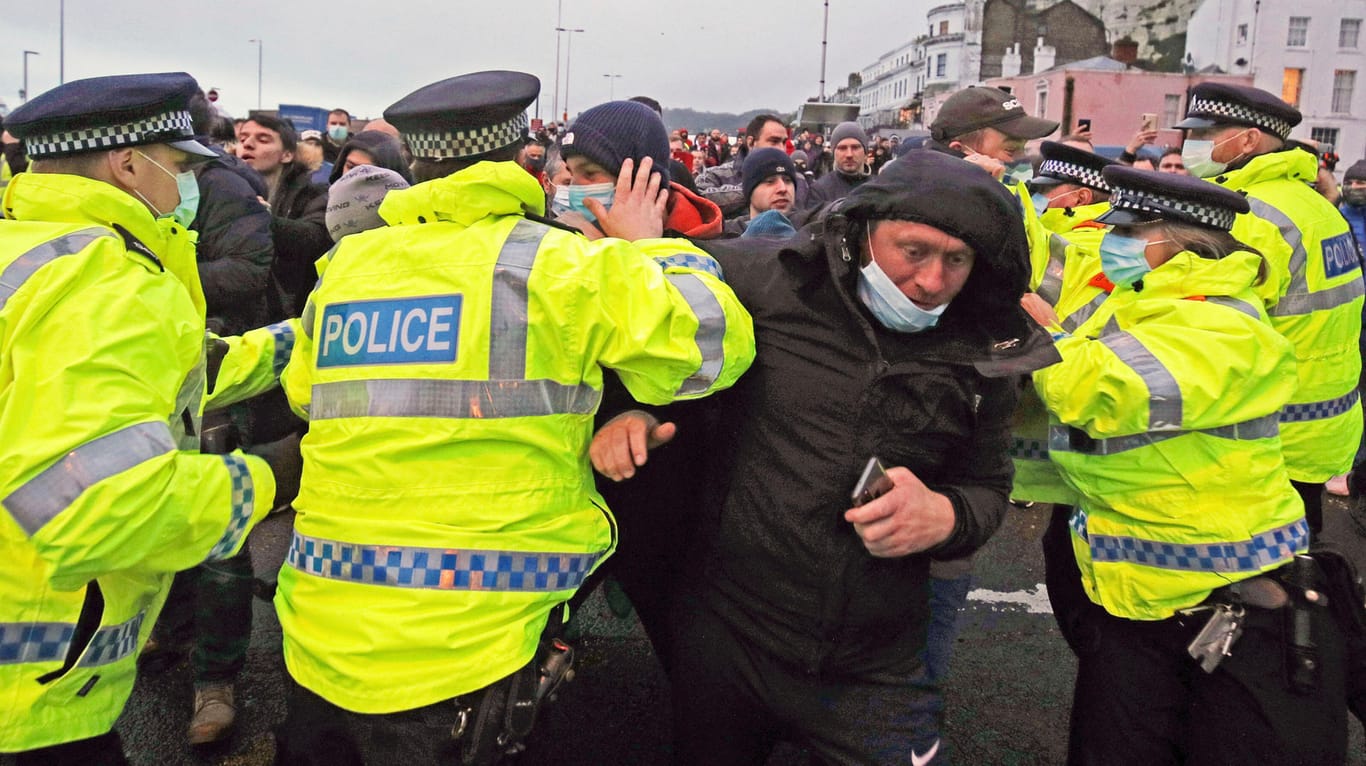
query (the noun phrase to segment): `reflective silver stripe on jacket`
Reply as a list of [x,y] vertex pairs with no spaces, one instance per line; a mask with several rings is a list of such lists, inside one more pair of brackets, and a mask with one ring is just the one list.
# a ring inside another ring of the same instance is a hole
[[79,253],[93,242],[102,237],[113,237],[114,233],[106,229],[95,227],[71,233],[39,245],[24,253],[0,271],[0,311],[4,308],[7,302],[22,285],[40,268],[58,258]]
[[1291,404],[1286,405],[1281,412],[1280,421],[1284,423],[1294,423],[1333,418],[1343,414],[1351,410],[1358,400],[1359,392],[1355,389],[1344,395],[1331,399],[1318,402]]
[[1051,424],[1049,430],[1049,449],[1054,452],[1068,452],[1095,455],[1110,455],[1135,449],[1192,433],[1234,440],[1253,440],[1269,438],[1279,433],[1280,414],[1273,414],[1231,425],[1206,429],[1180,430],[1166,430],[1093,440],[1082,431],[1065,425]]
[[168,421],[168,425],[179,449],[190,451],[198,451],[201,445],[202,417],[202,407],[206,389],[206,358],[201,355],[182,383],[175,400],[175,408]]
[[366,417],[497,418],[543,416],[560,414],[591,415],[597,408],[602,392],[587,385],[568,385],[549,380],[499,380],[385,379],[344,381],[316,384],[312,388],[311,420]]
[[1129,333],[1120,333],[1099,339],[1123,362],[1142,378],[1149,391],[1149,431],[1171,430],[1180,429],[1182,421],[1182,395],[1177,381],[1168,369],[1142,345],[1138,339]]
[[675,394],[679,396],[704,393],[712,386],[722,370],[724,362],[724,340],[726,329],[726,319],[724,311],[718,299],[697,276],[689,274],[666,274],[665,276],[682,294],[700,323],[694,338],[702,357],[702,362],[698,370],[683,382]]
[[527,341],[529,320],[529,301],[528,282],[540,244],[547,231],[545,226],[523,219],[517,222],[504,243],[494,267],[490,319],[489,378],[493,380],[523,380],[526,376]]
[[[68,654],[77,627],[74,623],[0,623],[0,665],[60,661]],[[102,627],[96,631],[78,663],[79,667],[92,667],[110,664],[133,654],[137,648],[137,638],[146,613],[141,612],[129,620],[117,625]]]
[[1049,234],[1049,247],[1050,255],[1040,284],[1036,292],[1041,297],[1051,306],[1056,306],[1061,296],[1064,273],[1067,242],[1055,234]]
[[1281,211],[1263,200],[1248,197],[1251,213],[1276,225],[1282,236],[1292,249],[1291,259],[1288,264],[1291,280],[1285,292],[1276,305],[1267,310],[1269,315],[1275,317],[1303,315],[1344,305],[1366,294],[1366,287],[1359,276],[1349,282],[1322,290],[1311,292],[1308,285],[1307,274],[1308,255],[1303,243],[1303,236],[1298,226]]
[[220,456],[223,461],[231,481],[230,514],[229,522],[220,539],[210,551],[206,560],[221,560],[231,556],[246,532],[254,511],[255,496],[254,483],[244,458],[229,454]]
[[88,489],[98,483],[175,450],[175,442],[164,422],[149,422],[130,426],[84,443],[16,489],[3,500],[3,505],[30,537],[74,502]]
[[1257,534],[1246,540],[1193,544],[1180,544],[1127,536],[1088,535],[1086,514],[1078,508],[1068,522],[1075,533],[1089,544],[1093,562],[1104,563],[1125,562],[1169,570],[1228,573],[1261,571],[1286,561],[1307,547],[1309,542],[1309,527],[1304,518],[1283,526]]
[[1261,315],[1256,306],[1248,302],[1228,296],[1208,296],[1206,299],[1207,302],[1229,307],[1239,311],[1257,320],[1261,320]]
[[295,332],[290,322],[286,321],[273,324],[267,327],[274,340],[274,353],[272,363],[273,375],[278,378],[289,361],[295,341]]
[[305,536],[295,532],[287,559],[288,566],[315,576],[362,584],[425,589],[487,591],[551,592],[577,589],[604,553],[541,553],[518,551],[480,550],[356,544]]
[[1062,326],[1069,333],[1073,332],[1091,317],[1109,297],[1109,293],[1101,292],[1090,301],[1062,320]]

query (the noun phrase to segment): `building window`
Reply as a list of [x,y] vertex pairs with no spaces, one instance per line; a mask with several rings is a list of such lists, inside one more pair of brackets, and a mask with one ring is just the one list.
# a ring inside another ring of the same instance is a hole
[[1286,68],[1283,73],[1282,94],[1282,100],[1291,106],[1298,107],[1300,99],[1301,85],[1304,69],[1300,68]]
[[1248,24],[1240,24],[1237,28],[1236,44],[1243,45],[1247,43],[1248,31]]
[[1358,42],[1361,25],[1361,19],[1355,19],[1343,18],[1340,23],[1339,42],[1339,47],[1354,49],[1358,47]]
[[1352,70],[1336,70],[1334,76],[1331,111],[1335,113],[1351,113],[1352,96],[1355,86],[1355,78],[1356,72]]
[[947,53],[941,53],[936,56],[936,78],[942,78],[946,76],[947,64]]
[[1163,127],[1169,127],[1175,124],[1182,119],[1183,113],[1181,108],[1182,94],[1166,94],[1164,97],[1164,106]]
[[1043,84],[1036,88],[1036,101],[1035,116],[1041,118],[1045,118],[1047,113],[1048,89],[1047,85]]
[[949,32],[949,21],[944,20],[939,22],[939,35],[947,35]]
[[1311,128],[1311,140],[1336,148],[1339,134],[1339,128]]
[[1289,18],[1289,30],[1287,40],[1287,46],[1294,47],[1304,47],[1307,43],[1307,33],[1310,17],[1295,17],[1293,16]]

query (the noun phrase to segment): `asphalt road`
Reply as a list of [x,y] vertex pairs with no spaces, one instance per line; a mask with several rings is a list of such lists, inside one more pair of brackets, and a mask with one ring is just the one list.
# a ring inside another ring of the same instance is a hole
[[[952,749],[953,762],[962,765],[1027,766],[1063,763],[1074,659],[1056,630],[1043,587],[1043,565],[1038,543],[1049,510],[1044,506],[1011,512],[1005,525],[977,557],[975,587],[962,620],[949,684],[945,740]],[[597,595],[585,604],[586,632],[578,644],[578,676],[543,715],[523,766],[651,765],[667,763],[669,731],[666,681],[635,618],[617,618]],[[167,673],[140,679],[118,728],[133,763],[139,766],[257,766],[271,763],[270,727],[283,718],[283,672],[279,628],[270,605],[257,601],[248,666],[238,684],[239,732],[219,751],[195,755],[184,743],[192,696],[190,671],[184,664]],[[252,533],[251,547],[259,572],[277,570],[288,542],[290,518],[271,518]],[[1329,505],[1329,528],[1342,524],[1342,536],[1354,541],[1366,558],[1366,541],[1354,535],[1339,503]],[[770,758],[768,766],[800,766],[808,761],[797,747],[783,746]],[[1353,720],[1350,764],[1366,766],[1361,726]]]

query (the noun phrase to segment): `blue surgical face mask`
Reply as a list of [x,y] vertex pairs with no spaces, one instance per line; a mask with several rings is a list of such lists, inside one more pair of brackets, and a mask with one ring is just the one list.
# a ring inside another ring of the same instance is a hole
[[1031,195],[1031,201],[1036,213],[1041,215],[1048,207],[1050,199],[1047,195],[1041,192],[1036,192]]
[[[199,187],[196,178],[191,170],[178,173],[173,173],[145,153],[138,151],[137,153],[162,171],[176,180],[180,201],[169,216],[186,228],[190,226],[197,214],[200,196]],[[160,212],[140,191],[133,191],[151,208],[158,218],[166,217],[168,214]]]
[[349,129],[347,126],[338,124],[339,125],[332,125],[327,128],[327,134],[333,141],[339,143],[345,141],[349,135]]
[[1145,239],[1122,236],[1110,231],[1104,235],[1099,247],[1103,273],[1114,285],[1129,285],[1143,278],[1152,269],[1144,254],[1150,242]]
[[921,309],[907,296],[898,287],[880,268],[872,255],[871,238],[868,242],[869,263],[862,268],[858,279],[857,292],[859,298],[881,324],[890,330],[906,333],[917,333],[936,326],[940,317],[949,304],[945,303],[930,310]]
[[605,208],[610,210],[614,198],[616,182],[605,182],[605,183],[577,185],[572,184],[567,187],[567,202],[569,209],[578,212],[591,222],[596,222],[596,216],[589,210],[584,201],[589,198],[595,199],[602,203]]

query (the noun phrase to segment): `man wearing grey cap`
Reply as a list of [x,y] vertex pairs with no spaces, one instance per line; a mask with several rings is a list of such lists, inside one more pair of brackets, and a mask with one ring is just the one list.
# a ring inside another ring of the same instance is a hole
[[206,345],[205,302],[188,225],[194,218],[199,194],[191,164],[216,155],[194,140],[188,103],[199,87],[187,73],[106,76],[71,82],[38,96],[11,114],[5,125],[26,144],[34,164],[5,188],[0,236],[0,414],[0,556],[6,562],[0,582],[0,754],[5,764],[126,764],[113,726],[135,682],[135,659],[160,611],[174,572],[231,556],[242,547],[248,530],[274,506],[276,481],[265,459],[240,453],[198,454],[206,389],[219,407],[272,388],[294,338],[293,325],[278,325]]
[[1350,469],[1362,435],[1363,422],[1357,387],[1361,369],[1360,337],[1363,288],[1358,248],[1346,220],[1312,186],[1318,175],[1318,159],[1310,152],[1286,144],[1291,131],[1301,120],[1300,112],[1275,96],[1256,88],[1204,82],[1192,89],[1186,119],[1174,126],[1186,130],[1182,159],[1190,173],[1247,196],[1252,212],[1239,216],[1231,234],[1267,257],[1270,274],[1256,289],[1266,304],[1272,325],[1295,346],[1300,385],[1282,414],[1281,433],[1287,469],[1306,506],[1306,515],[1315,534],[1323,528],[1322,484]]
[[834,153],[833,172],[827,173],[811,186],[804,203],[805,209],[814,209],[847,195],[869,178],[870,170],[867,164],[866,148],[868,137],[864,130],[855,122],[839,123],[832,133],[830,143]]
[[590,203],[605,238],[592,241],[544,218],[545,195],[538,181],[515,163],[541,83],[529,74],[497,70],[449,78],[413,92],[384,111],[415,156],[414,187],[389,191],[377,209],[386,226],[345,236],[329,254],[304,312],[302,333],[283,378],[290,402],[311,424],[302,444],[305,475],[293,537],[276,598],[289,681],[288,718],[280,730],[280,764],[423,763],[491,764],[519,748],[547,691],[562,677],[572,651],[553,640],[569,598],[616,546],[616,524],[593,484],[586,453],[607,367],[613,369],[636,400],[658,404],[704,396],[731,385],[748,367],[755,351],[750,317],[723,281],[716,261],[684,240],[661,238],[667,195],[649,157],[623,159],[611,207]]

